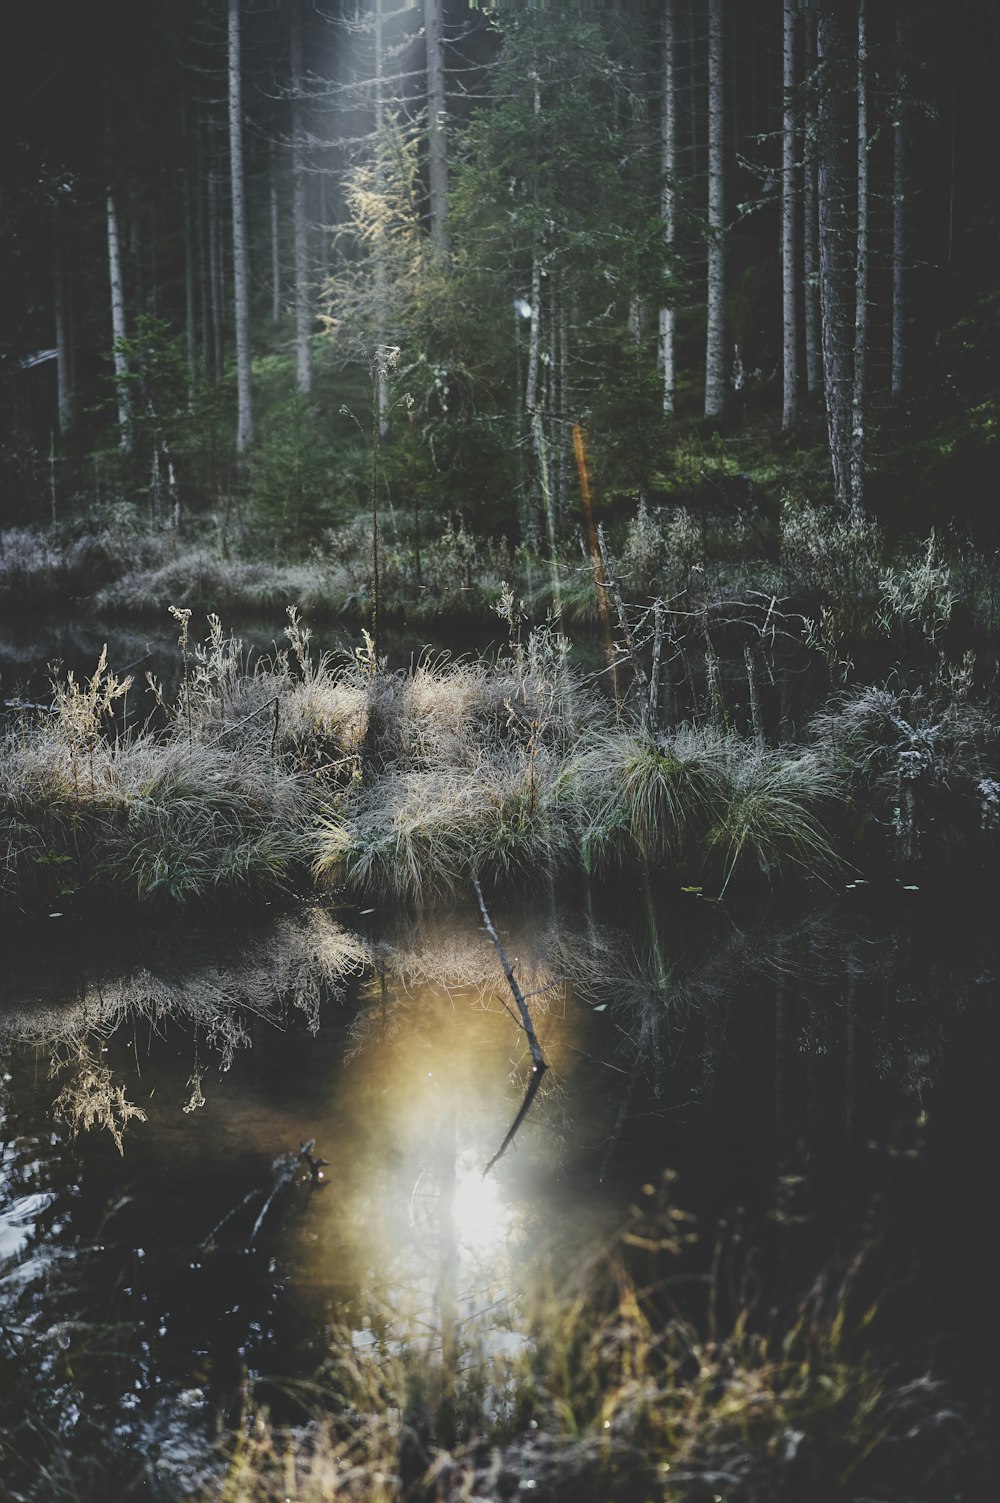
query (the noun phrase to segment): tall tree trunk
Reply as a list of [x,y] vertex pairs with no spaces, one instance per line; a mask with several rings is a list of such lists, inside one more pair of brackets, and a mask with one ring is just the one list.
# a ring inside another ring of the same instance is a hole
[[299,393],[305,395],[311,393],[313,383],[312,334],[313,314],[310,292],[311,280],[307,208],[306,150],[302,117],[303,104],[302,97],[302,16],[300,0],[293,0],[291,31],[292,152],[293,170],[293,220],[295,267],[296,350],[296,382]]
[[897,66],[894,108],[892,214],[892,324],[891,347],[891,393],[894,399],[900,397],[904,391],[906,356],[906,287],[905,283],[906,245],[906,109],[905,103],[907,84],[905,61],[906,34],[903,8],[900,2],[896,23],[896,46]]
[[824,390],[829,446],[836,501],[846,508],[851,504],[851,439],[852,371],[848,290],[852,266],[847,221],[848,184],[845,67],[847,53],[844,18],[845,5],[836,0],[826,0],[817,20],[818,88],[817,133],[819,221],[820,295]]
[[[542,256],[536,233],[536,241],[532,250],[531,315],[526,400],[535,464],[533,496],[540,498],[546,521],[556,611],[560,608],[559,578],[555,547],[555,518],[551,487],[549,442],[544,419],[544,403],[542,399],[541,363],[542,284],[541,279]],[[536,115],[541,113],[541,83],[535,74],[533,108]],[[536,500],[532,508],[531,532],[537,538],[538,529],[536,520],[539,508]]]
[[557,293],[557,277],[552,275],[549,279],[549,338],[547,380],[547,400],[548,414],[547,437],[550,460],[550,482],[554,515],[558,517],[561,506],[560,480],[561,476],[559,434],[560,417],[558,344],[559,312]]
[[190,162],[190,152],[185,150],[183,189],[185,295],[185,336],[188,385],[187,397],[189,410],[193,408],[197,378],[195,295],[196,274],[195,229]]
[[725,319],[724,118],[723,31],[722,0],[709,0],[708,97],[708,244],[705,417],[720,417],[725,405]]
[[797,316],[796,239],[796,148],[794,97],[795,81],[795,20],[797,0],[784,0],[783,15],[783,112],[782,135],[782,223],[783,385],[782,426],[784,432],[793,430],[797,417],[797,351],[798,339]]
[[276,151],[272,142],[270,157],[270,226],[271,258],[271,316],[273,324],[280,322],[282,311],[282,288],[280,242],[280,216]]
[[531,489],[531,501],[528,520],[527,541],[532,548],[538,546],[540,501],[547,498],[547,454],[539,397],[541,301],[541,258],[537,245],[532,253],[530,330],[525,395],[525,404],[535,463]]
[[203,130],[197,124],[194,133],[194,163],[193,190],[195,198],[195,224],[201,321],[201,346],[203,370],[208,378],[214,379],[212,332],[212,303],[209,194],[207,159],[203,142]]
[[224,267],[221,189],[218,173],[213,168],[209,174],[208,186],[209,238],[209,280],[211,292],[212,358],[213,380],[217,383],[221,380],[224,358],[224,328],[223,319],[224,297]]
[[448,164],[442,0],[424,0],[424,16],[426,51],[428,126],[428,161],[431,234],[433,243],[439,251],[446,254],[449,247],[447,222],[448,206]]
[[868,108],[868,44],[866,0],[858,0],[857,39],[857,211],[855,269],[855,326],[851,434],[851,516],[856,525],[863,519],[864,507],[869,271],[869,143]]
[[[374,94],[376,157],[378,164],[377,188],[381,192],[382,184],[381,162],[384,143],[385,110],[384,97],[384,0],[374,0]],[[375,278],[378,328],[377,343],[380,348],[386,345],[386,328],[387,274],[383,252],[379,243],[375,250]],[[377,398],[379,425],[384,430],[388,420],[389,398],[388,385],[384,381],[378,384]]]
[[249,276],[242,132],[240,0],[228,0],[228,97],[230,172],[231,176],[234,309],[237,375],[237,454],[242,457],[248,453],[254,442],[252,400],[249,295]]
[[804,327],[806,386],[809,395],[818,394],[822,381],[821,324],[819,308],[818,194],[817,185],[817,137],[818,133],[817,98],[816,16],[814,8],[810,7],[805,11],[805,69],[808,82],[806,115],[804,125],[803,174],[803,223]]
[[689,139],[689,176],[693,181],[699,174],[700,158],[699,125],[700,95],[699,60],[696,31],[694,0],[689,0],[687,23],[687,86],[688,108],[687,112]]
[[133,428],[131,398],[128,386],[129,368],[123,345],[126,335],[125,305],[118,214],[113,194],[109,189],[106,204],[108,252],[110,282],[113,355],[117,397],[119,440],[121,452],[131,454],[133,446]]
[[54,227],[54,317],[57,360],[57,403],[59,434],[64,438],[74,424],[73,393],[70,372],[67,299],[66,295],[65,262],[63,253],[61,229],[57,215]]
[[[676,240],[676,171],[677,167],[676,130],[675,15],[674,0],[664,0],[662,17],[661,98],[661,212],[664,242],[668,257],[672,256]],[[672,296],[670,301],[659,309],[659,362],[662,374],[662,411],[670,417],[675,411],[676,387],[675,356],[675,312]]]
[[568,508],[571,504],[572,448],[572,426],[573,398],[571,377],[570,322],[568,302],[564,281],[560,276],[559,322],[560,380],[560,407],[562,419],[559,459],[562,505]]

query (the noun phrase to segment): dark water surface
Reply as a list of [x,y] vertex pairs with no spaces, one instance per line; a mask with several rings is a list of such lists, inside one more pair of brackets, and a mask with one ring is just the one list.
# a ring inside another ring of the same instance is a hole
[[[474,907],[416,918],[380,911],[310,909],[217,931],[122,927],[111,914],[101,933],[56,919],[4,934],[0,974],[0,1429],[41,1498],[57,1435],[79,1497],[101,1496],[101,1458],[113,1452],[120,1495],[184,1496],[211,1475],[217,1422],[238,1420],[251,1387],[280,1417],[301,1418],[300,1395],[332,1347],[377,1355],[419,1350],[514,1355],[529,1338],[530,1313],[580,1260],[610,1241],[647,1190],[671,1174],[670,1198],[694,1215],[699,1239],[678,1261],[694,1305],[723,1244],[731,1312],[748,1300],[763,1323],[827,1270],[857,1266],[864,1299],[877,1307],[872,1336],[915,1379],[933,1367],[974,1407],[990,1408],[1000,1316],[991,1225],[998,1143],[994,1062],[1000,1055],[1000,942],[991,895],[952,904],[898,886],[877,896],[864,884],[731,912],[695,897],[625,890],[610,898],[542,899],[493,911],[534,1014],[549,1070],[513,1145],[487,1173],[532,1079],[531,1060],[496,956]],[[79,621],[0,633],[4,694],[45,699],[47,660],[89,674],[107,640],[111,667],[175,683],[180,665],[173,622],[153,631]],[[238,626],[250,652],[272,652],[281,621]],[[805,692],[794,686],[764,711],[787,726]],[[319,650],[354,645],[351,631],[325,628],[314,639]],[[397,666],[427,638],[390,642]]]
[[532,1009],[550,1069],[514,1144],[483,1179],[531,1078],[531,1060],[493,950],[473,909],[405,921],[386,913],[308,911],[226,934],[87,935],[52,926],[8,953],[0,986],[0,1396],[13,1431],[27,1411],[51,1412],[81,1457],[109,1441],[135,1456],[135,1488],[192,1488],[205,1470],[215,1415],[237,1416],[249,1380],[281,1411],[291,1385],[309,1378],[335,1339],[388,1352],[460,1338],[463,1347],[512,1354],[525,1339],[526,1312],[553,1274],[608,1239],[646,1185],[673,1171],[672,1197],[696,1215],[701,1241],[687,1263],[705,1265],[724,1225],[731,1245],[743,1245],[761,1306],[788,1298],[821,1268],[867,1247],[878,1338],[917,1373],[933,1361],[970,1393],[990,1382],[997,1313],[989,1231],[997,1135],[993,1103],[1000,943],[983,917],[925,906],[922,893],[900,893],[877,914],[851,892],[807,912],[774,907],[736,917],[698,901],[621,901],[614,912],[550,903],[495,911]]
[[[50,699],[53,671],[60,675],[71,669],[79,680],[92,675],[104,645],[108,646],[108,667],[121,677],[130,672],[136,680],[130,697],[132,718],[141,722],[154,703],[146,688],[145,673],[151,672],[171,700],[181,681],[182,664],[177,624],[166,610],[161,617],[131,622],[88,613],[0,620],[0,699],[25,699],[46,704]],[[383,628],[384,649],[391,669],[404,666],[424,649],[461,652],[484,651],[505,641],[504,629],[499,621],[483,629],[459,630],[422,625],[411,629],[395,624]],[[284,613],[278,609],[266,615],[223,619],[224,632],[242,640],[247,667],[287,646]],[[312,628],[312,650],[350,655],[362,645],[362,630],[354,624],[325,621]],[[196,611],[189,622],[191,647],[208,636],[207,615]]]

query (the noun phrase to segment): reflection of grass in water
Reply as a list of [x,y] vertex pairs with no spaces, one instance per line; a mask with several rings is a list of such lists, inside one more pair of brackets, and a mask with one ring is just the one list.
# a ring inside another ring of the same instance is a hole
[[30,1047],[46,1051],[51,1076],[66,1076],[52,1108],[76,1132],[96,1127],[107,1128],[121,1153],[123,1131],[130,1120],[145,1120],[145,1113],[127,1101],[124,1084],[115,1081],[106,1058],[106,1045],[129,1026],[134,1031],[140,1020],[161,1034],[172,1021],[186,1024],[195,1033],[194,1062],[186,1111],[205,1105],[202,1068],[208,1055],[214,1055],[222,1072],[229,1069],[238,1050],[250,1046],[252,1021],[259,1019],[281,1027],[291,1008],[302,1012],[312,1033],[318,1029],[320,1002],[343,996],[350,978],[361,972],[370,958],[367,945],[320,910],[313,909],[279,919],[257,935],[243,936],[238,957],[210,953],[199,962],[191,957],[192,940],[179,960],[161,962],[155,970],[143,967],[118,976],[101,975],[79,989],[72,1003],[54,1007],[6,1007],[0,1011],[0,1061],[7,1052]]
[[114,1082],[111,1070],[106,1062],[96,1057],[82,1041],[72,1063],[73,1074],[63,1085],[52,1106],[53,1114],[68,1123],[74,1136],[79,1132],[98,1126],[108,1130],[120,1154],[124,1155],[123,1131],[130,1120],[147,1121],[146,1112],[127,1100],[123,1085]]

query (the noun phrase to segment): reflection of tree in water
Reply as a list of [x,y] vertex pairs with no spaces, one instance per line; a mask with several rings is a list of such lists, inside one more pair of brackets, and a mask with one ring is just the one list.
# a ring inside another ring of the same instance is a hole
[[65,1076],[53,1109],[75,1132],[95,1125],[108,1129],[121,1152],[123,1130],[130,1119],[144,1117],[141,1110],[128,1101],[123,1083],[116,1080],[107,1056],[110,1042],[130,1028],[137,1051],[139,1023],[158,1036],[173,1022],[186,1026],[193,1036],[193,1058],[185,1112],[204,1106],[204,1064],[210,1056],[222,1072],[230,1068],[237,1051],[250,1045],[254,1021],[283,1027],[292,1011],[302,1012],[312,1033],[318,1029],[322,1002],[343,997],[349,980],[363,971],[369,960],[366,944],[318,908],[281,918],[260,933],[239,936],[235,944],[200,947],[188,940],[182,951],[118,976],[103,972],[79,980],[74,999],[46,1005],[9,1005],[0,1008],[0,1056],[31,1046],[48,1056],[51,1077]]
[[[880,923],[833,902],[804,916],[772,911],[741,927],[723,909],[699,910],[694,922],[689,911],[641,909],[632,927],[595,922],[560,929],[549,952],[553,969],[564,974],[575,996],[609,1018],[615,1041],[605,1061],[617,1080],[617,1118],[604,1150],[600,1173],[604,1178],[640,1095],[651,1096],[654,1110],[672,1084],[687,1081],[707,1131],[735,1039],[746,1054],[747,1036],[755,1036],[746,1069],[765,1068],[774,1085],[773,1118],[779,1141],[793,1133],[792,1100],[812,1071],[833,1070],[844,1094],[842,1121],[848,1141],[856,1131],[860,1087],[877,1082],[922,1105],[936,1077],[948,1017],[960,1006],[966,982],[956,980],[951,960],[911,962],[904,933],[892,921]],[[930,952],[942,957],[954,956],[955,948],[943,943]],[[761,1035],[772,1032],[771,1054],[761,1053]]]

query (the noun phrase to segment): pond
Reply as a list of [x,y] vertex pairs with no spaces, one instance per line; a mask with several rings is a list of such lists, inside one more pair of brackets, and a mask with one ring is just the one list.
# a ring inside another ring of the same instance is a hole
[[549,1070],[511,1144],[499,1152],[532,1078],[532,1060],[497,956],[474,906],[417,918],[386,912],[310,908],[227,931],[71,932],[54,919],[10,953],[0,996],[0,1388],[12,1475],[58,1495],[54,1456],[62,1447],[79,1496],[98,1496],[110,1475],[120,1495],[192,1496],[216,1474],[216,1421],[238,1422],[251,1394],[281,1417],[302,1417],[309,1384],[333,1348],[375,1363],[433,1348],[457,1374],[473,1372],[476,1353],[517,1361],[539,1298],[609,1239],[666,1172],[670,1198],[694,1216],[698,1240],[678,1255],[678,1280],[696,1290],[721,1242],[760,1306],[791,1297],[832,1260],[868,1250],[882,1338],[919,1372],[932,1357],[970,1392],[989,1378],[996,1310],[982,1169],[996,1145],[989,1076],[998,1041],[999,939],[977,916],[931,910],[920,893],[902,893],[880,911],[858,888],[809,911],[773,903],[738,916],[698,900],[624,894],[617,905],[549,900],[493,912],[534,1017]]

